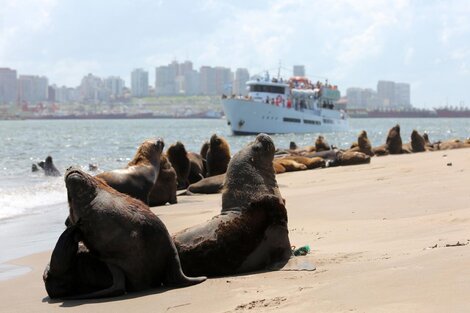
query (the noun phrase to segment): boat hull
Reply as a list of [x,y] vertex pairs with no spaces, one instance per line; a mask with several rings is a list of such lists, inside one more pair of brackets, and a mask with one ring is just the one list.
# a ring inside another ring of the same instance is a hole
[[246,135],[262,133],[272,134],[287,133],[318,133],[344,131],[349,130],[349,122],[346,114],[337,110],[322,109],[318,110],[305,110],[301,111],[290,108],[279,106],[261,102],[257,102],[244,99],[223,99],[222,104],[228,124],[235,135]]

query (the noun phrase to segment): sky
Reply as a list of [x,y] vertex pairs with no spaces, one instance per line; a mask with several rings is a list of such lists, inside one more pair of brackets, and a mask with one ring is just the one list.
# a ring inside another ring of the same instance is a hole
[[[190,1],[174,0],[122,0],[108,1],[86,0],[0,0],[0,67],[14,68],[22,75],[46,75],[51,84],[77,86],[84,75],[91,73],[102,77],[121,76],[129,86],[131,70],[141,67],[149,71],[151,84],[154,80],[155,67],[177,61],[191,60],[197,70],[201,65],[249,68],[250,74],[257,74],[269,69],[275,75],[280,64],[288,69],[297,64],[305,65],[308,76],[315,80],[328,78],[329,82],[338,85],[343,95],[349,87],[376,88],[378,79],[411,83],[411,101],[414,106],[430,108],[449,105],[470,107],[470,1],[396,0],[324,0],[320,1],[286,0],[237,0],[233,1],[211,0]],[[292,74],[285,70],[285,76]]]

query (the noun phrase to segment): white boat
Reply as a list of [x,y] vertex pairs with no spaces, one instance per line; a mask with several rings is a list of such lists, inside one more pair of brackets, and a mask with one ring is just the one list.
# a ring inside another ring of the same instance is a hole
[[234,135],[243,135],[263,133],[273,134],[278,133],[319,133],[341,131],[346,131],[349,127],[349,119],[346,112],[337,108],[336,103],[340,97],[340,93],[336,86],[318,82],[314,84],[304,77],[294,77],[286,81],[274,78],[270,79],[267,73],[264,79],[258,78],[247,82],[248,96],[244,97],[223,97],[222,104],[227,122]]

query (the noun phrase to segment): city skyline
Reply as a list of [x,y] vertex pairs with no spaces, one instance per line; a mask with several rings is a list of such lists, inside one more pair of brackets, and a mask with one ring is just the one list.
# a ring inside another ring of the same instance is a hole
[[[267,69],[275,70],[280,61],[287,68],[304,63],[307,74],[313,78],[327,78],[344,92],[350,87],[373,88],[380,79],[409,82],[413,88],[412,103],[418,107],[436,107],[448,103],[452,105],[470,104],[470,96],[466,91],[470,76],[470,8],[465,1],[430,2],[426,1],[323,1],[261,1],[252,3],[248,1],[203,1],[196,3],[185,1],[121,1],[110,8],[108,3],[85,1],[32,0],[27,2],[0,0],[3,9],[0,13],[0,67],[16,68],[19,73],[47,76],[51,84],[77,86],[84,74],[93,73],[101,77],[120,76],[130,85],[129,71],[137,67],[150,72],[149,83],[154,82],[154,68],[161,64],[168,64],[175,60],[193,60],[195,69],[210,64],[233,68],[248,68],[253,75]],[[313,12],[323,12],[312,19]]]

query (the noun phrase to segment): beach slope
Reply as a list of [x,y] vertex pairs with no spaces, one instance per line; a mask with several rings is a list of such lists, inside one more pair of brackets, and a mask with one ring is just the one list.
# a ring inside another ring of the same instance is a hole
[[[312,272],[276,271],[210,279],[199,285],[178,289],[158,289],[117,298],[85,301],[49,302],[42,280],[42,272],[50,256],[50,251],[15,260],[9,263],[31,267],[31,272],[0,283],[0,312],[56,312],[60,311],[75,312],[241,312],[249,311],[268,312],[468,312],[470,305],[469,295],[470,283],[470,149],[465,149],[375,158],[367,165],[332,168],[282,174],[277,177],[288,211],[291,244],[298,246],[309,245],[312,253],[304,257],[316,265],[317,270]],[[179,204],[152,209],[166,224],[171,233],[207,220],[220,211],[221,203],[220,195],[179,197]]]

